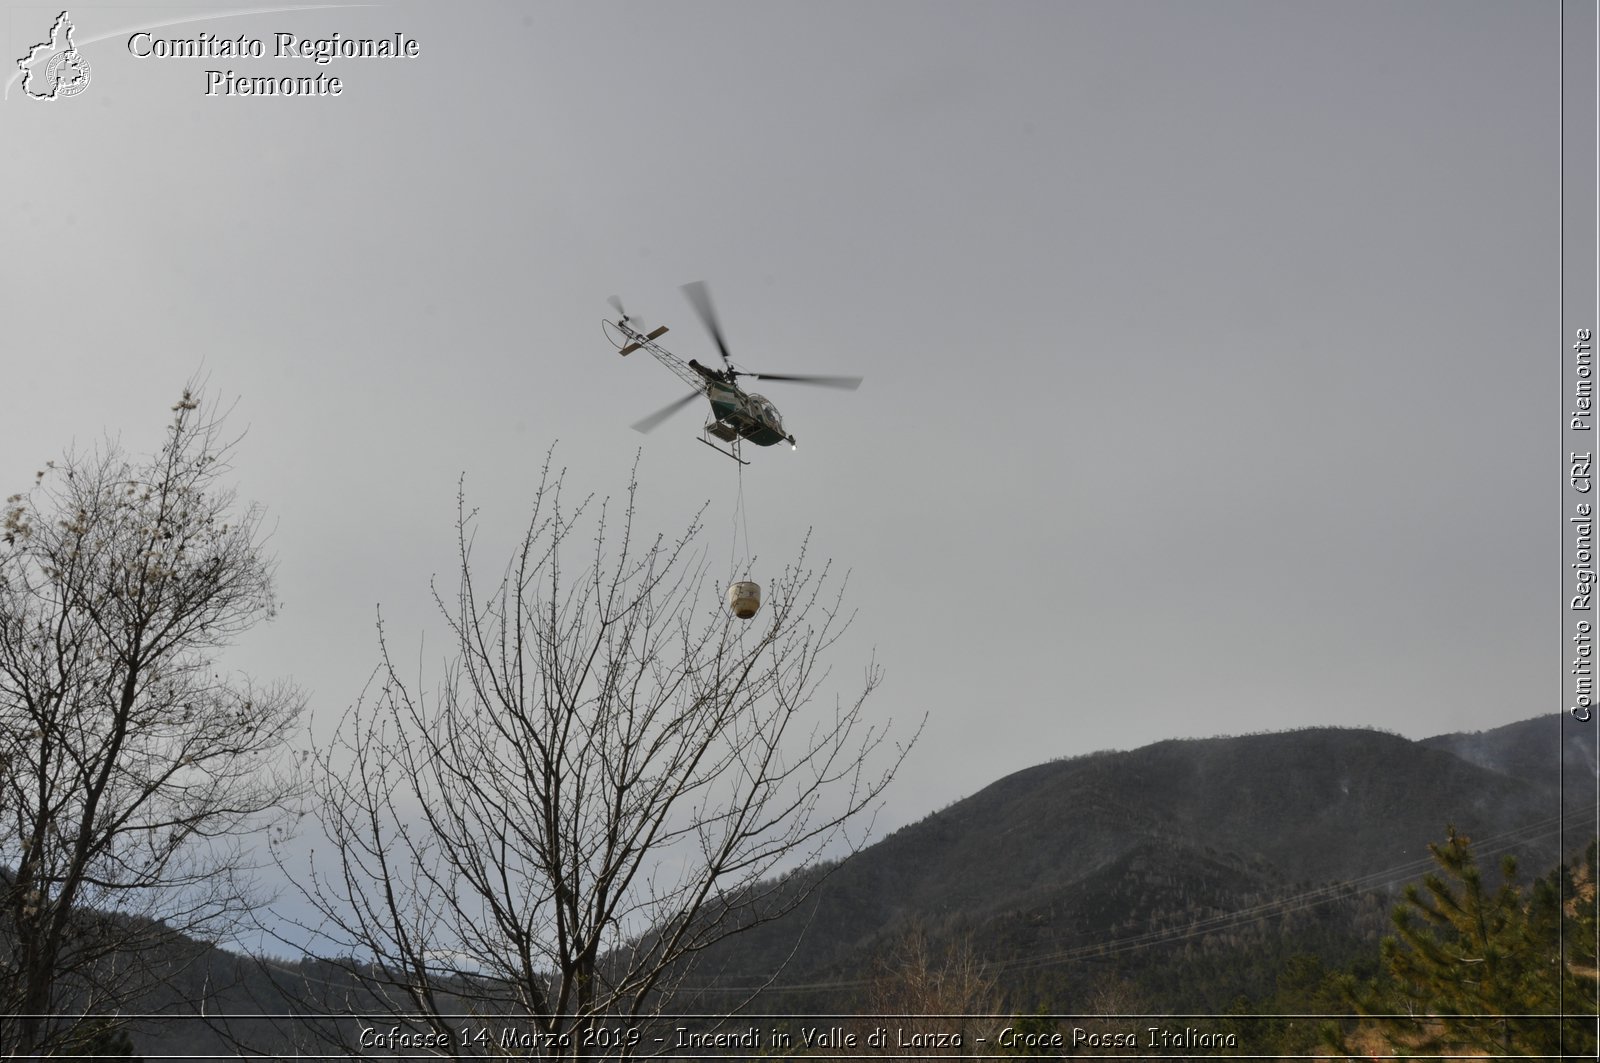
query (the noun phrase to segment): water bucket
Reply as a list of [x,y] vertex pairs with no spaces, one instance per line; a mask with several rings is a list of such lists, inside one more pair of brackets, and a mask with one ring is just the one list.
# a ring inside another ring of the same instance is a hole
[[747,620],[755,616],[760,606],[760,585],[749,580],[732,583],[727,592],[728,606],[736,617]]

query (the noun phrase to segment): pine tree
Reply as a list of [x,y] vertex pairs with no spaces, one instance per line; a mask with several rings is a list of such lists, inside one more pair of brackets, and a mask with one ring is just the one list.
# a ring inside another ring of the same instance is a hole
[[[1508,856],[1502,863],[1502,882],[1490,891],[1470,849],[1470,839],[1449,828],[1446,842],[1428,846],[1442,871],[1408,887],[1392,918],[1396,934],[1381,943],[1386,979],[1353,996],[1357,1010],[1372,1017],[1393,1048],[1419,1053],[1482,1052],[1492,1056],[1594,1054],[1592,1021],[1560,1022],[1558,1015],[1594,1014],[1594,975],[1592,961],[1585,967],[1582,940],[1587,940],[1592,958],[1594,849],[1579,869],[1560,868],[1525,892],[1516,885],[1516,861]],[[1575,947],[1563,961],[1562,940]]]
[[1546,935],[1556,933],[1562,955],[1562,983],[1557,993],[1555,1008],[1564,1016],[1564,1049],[1569,1053],[1582,1052],[1593,1058],[1597,1046],[1593,1016],[1600,1012],[1600,967],[1597,963],[1597,946],[1600,940],[1596,885],[1597,862],[1600,858],[1600,843],[1591,841],[1582,861],[1569,868],[1564,866],[1540,883],[1535,903],[1547,928]]

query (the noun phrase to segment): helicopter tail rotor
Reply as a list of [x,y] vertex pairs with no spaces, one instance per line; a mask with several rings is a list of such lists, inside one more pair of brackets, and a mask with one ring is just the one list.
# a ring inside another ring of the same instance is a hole
[[[647,326],[643,320],[628,314],[617,295],[607,297],[607,302],[616,310],[619,316],[615,324],[626,342],[618,342],[619,352],[624,357],[643,346],[642,341],[652,341],[669,331],[668,326],[660,326],[645,332]],[[606,323],[610,334],[610,323]]]
[[[616,323],[620,325],[629,325],[635,330],[642,334],[646,332],[648,327],[644,320],[634,315],[630,315],[624,308],[618,296],[614,295],[608,297],[606,301],[616,310],[619,316]],[[652,337],[665,333],[668,329],[663,326],[651,331]]]

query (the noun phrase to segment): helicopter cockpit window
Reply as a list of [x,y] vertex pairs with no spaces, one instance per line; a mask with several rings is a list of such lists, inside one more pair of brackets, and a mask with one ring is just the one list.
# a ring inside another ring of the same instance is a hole
[[774,406],[762,396],[753,393],[750,397],[752,402],[760,412],[763,418],[774,424],[779,424],[779,417]]

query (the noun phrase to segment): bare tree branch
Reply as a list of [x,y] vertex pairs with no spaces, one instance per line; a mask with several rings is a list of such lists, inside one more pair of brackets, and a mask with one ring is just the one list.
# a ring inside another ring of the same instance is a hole
[[[333,855],[305,881],[304,891],[323,922],[315,928],[398,1014],[422,1014],[425,1028],[448,1034],[447,1014],[469,1010],[515,1020],[556,1039],[572,1057],[629,1047],[583,1043],[602,1019],[638,1020],[664,1005],[701,950],[801,905],[820,876],[772,878],[827,853],[860,848],[872,809],[906,753],[863,709],[881,674],[870,663],[854,692],[827,705],[825,658],[851,624],[839,589],[802,554],[772,583],[763,615],[751,622],[732,619],[695,548],[699,519],[676,538],[642,535],[636,526],[634,481],[621,508],[591,497],[569,507],[547,461],[526,532],[498,582],[486,588],[473,565],[473,513],[457,493],[458,587],[434,596],[451,632],[451,658],[432,692],[402,678],[380,620],[380,663],[371,685],[317,760],[318,807]],[[473,1046],[454,1045],[445,1054],[478,1054]]]
[[75,1015],[124,1009],[155,975],[142,961],[176,933],[217,939],[255,902],[243,840],[297,791],[294,775],[276,767],[303,701],[289,684],[259,685],[220,673],[215,653],[275,610],[272,561],[263,554],[262,511],[254,505],[240,507],[220,481],[233,446],[217,419],[200,413],[200,398],[186,388],[159,453],[135,462],[114,443],[46,466],[30,493],[10,496],[0,517],[0,1051],[25,1054],[72,1043]]

